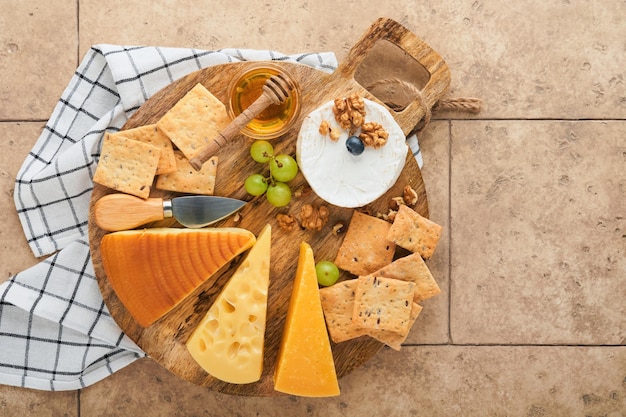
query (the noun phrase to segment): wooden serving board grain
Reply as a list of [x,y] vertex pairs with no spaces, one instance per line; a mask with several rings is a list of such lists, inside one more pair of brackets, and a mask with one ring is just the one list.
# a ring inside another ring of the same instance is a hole
[[[241,219],[237,223],[232,217],[214,225],[244,227],[257,235],[268,222],[272,225],[271,269],[265,342],[264,369],[261,380],[256,383],[240,385],[225,383],[210,376],[199,367],[186,350],[185,343],[242,259],[238,258],[218,272],[169,313],[148,328],[143,328],[135,322],[111,288],[102,265],[99,247],[100,241],[106,232],[98,228],[91,214],[89,221],[90,244],[94,268],[103,297],[112,316],[124,332],[154,360],[181,378],[217,391],[238,395],[269,396],[280,395],[273,388],[273,374],[297,265],[299,244],[304,240],[313,247],[316,260],[333,260],[345,234],[335,236],[331,230],[338,222],[348,226],[353,210],[330,206],[330,219],[321,231],[294,230],[288,233],[279,227],[275,218],[278,213],[298,214],[303,204],[328,205],[314,194],[300,173],[290,184],[291,188],[302,192],[285,208],[274,208],[263,197],[251,198],[242,187],[245,178],[263,168],[249,157],[249,146],[253,140],[240,135],[220,151],[215,194],[249,201],[241,212]],[[344,97],[353,92],[377,102],[382,102],[354,80],[355,71],[368,51],[381,39],[398,46],[425,67],[430,76],[422,95],[430,107],[438,100],[449,84],[449,72],[441,57],[400,24],[388,19],[378,19],[353,47],[346,60],[333,74],[329,75],[306,66],[288,63],[278,63],[294,77],[302,90],[302,107],[298,120],[285,135],[272,141],[276,152],[295,155],[296,140],[302,119],[317,107],[337,97]],[[201,83],[223,102],[227,103],[227,88],[234,74],[245,68],[259,64],[244,62],[220,65],[195,72],[171,84],[149,99],[127,122],[124,129],[155,123],[196,83]],[[383,345],[367,336],[332,345],[337,375],[341,378],[371,358]],[[385,195],[364,209],[372,213],[388,211],[390,197],[401,196],[403,187],[410,185],[417,191],[419,198],[416,211],[425,216],[429,215],[426,192],[420,171],[409,151],[404,170],[396,184]],[[390,111],[405,133],[409,132],[423,116],[423,109],[416,100],[400,112]],[[95,183],[91,204],[113,191]],[[174,220],[168,220],[145,226],[150,227],[164,226],[181,227]],[[176,194],[153,189],[150,196],[172,197]],[[354,278],[343,272],[341,279]]]

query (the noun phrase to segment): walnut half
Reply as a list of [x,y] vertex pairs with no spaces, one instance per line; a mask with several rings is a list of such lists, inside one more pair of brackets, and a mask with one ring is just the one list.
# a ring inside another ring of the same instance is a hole
[[383,126],[376,122],[367,122],[362,125],[361,129],[361,133],[359,136],[365,145],[366,146],[370,146],[376,149],[381,147],[385,145],[387,141],[389,135],[387,131],[383,127]]
[[335,116],[335,119],[343,129],[348,131],[350,135],[353,135],[356,130],[363,125],[366,113],[365,108],[365,104],[362,98],[356,93],[352,93],[348,98],[338,98],[334,100],[333,112]]
[[302,227],[308,230],[313,230],[320,231],[328,220],[330,212],[326,206],[321,206],[316,209],[311,204],[306,204],[301,207],[300,214],[300,223]]
[[290,215],[280,213],[276,215],[276,219],[278,224],[281,229],[287,231],[291,231],[293,230],[295,225],[296,225],[296,220]]

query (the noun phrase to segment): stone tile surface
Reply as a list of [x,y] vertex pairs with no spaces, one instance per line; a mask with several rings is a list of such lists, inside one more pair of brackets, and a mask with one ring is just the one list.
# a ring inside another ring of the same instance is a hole
[[[581,2],[567,0],[551,2],[532,1],[511,3],[505,6],[497,0],[478,0],[474,1],[430,3],[431,13],[426,33],[431,43],[446,58],[453,75],[451,95],[464,97],[475,96],[486,100],[481,117],[494,118],[559,118],[568,119],[589,118],[612,119],[626,117],[626,99],[624,39],[626,35],[626,28],[621,17],[626,13],[625,2],[596,0]],[[416,27],[419,33],[423,26],[421,21]]]
[[518,2],[505,7],[498,0],[484,0],[457,2],[426,2],[408,3],[397,0],[382,2],[372,0],[267,2],[261,7],[250,7],[244,3],[221,0],[212,2],[211,8],[217,13],[205,13],[206,6],[195,0],[178,1],[176,5],[113,1],[106,4],[93,0],[84,0],[80,8],[80,49],[82,54],[94,43],[110,43],[196,47],[210,49],[229,47],[275,49],[286,53],[324,50],[335,51],[341,59],[373,20],[381,16],[395,18],[428,42],[450,65],[453,76],[451,96],[476,96],[485,100],[483,117],[525,118],[623,118],[626,114],[625,58],[623,40],[626,36],[626,28],[620,17],[626,14],[624,2],[596,0],[587,2]]
[[69,0],[27,2],[16,0],[0,0],[0,7],[3,11],[0,15],[0,88],[0,120],[43,120],[47,119],[60,95],[70,79],[77,64],[77,2]]
[[[340,381],[342,395],[336,398],[314,399],[285,396],[273,398],[233,397],[209,391],[176,378],[148,359],[136,363],[94,386],[82,390],[80,397],[81,417],[91,417],[141,415],[162,416],[273,416],[279,415],[302,416],[432,416],[540,416],[563,417],[588,415],[622,417],[626,408],[626,354],[624,349],[613,347],[511,347],[430,346],[426,347],[409,347],[400,352],[385,350],[365,365]],[[102,393],[106,393],[106,401],[102,401]]]
[[13,179],[81,58],[92,44],[156,45],[210,49],[229,47],[273,49],[283,52],[334,51],[340,61],[377,16],[393,17],[426,41],[445,58],[453,73],[449,97],[479,97],[485,102],[479,116],[440,111],[420,137],[425,163],[424,171],[432,218],[444,226],[444,236],[430,266],[444,292],[423,304],[425,309],[400,353],[387,349],[341,381],[342,396],[330,399],[233,397],[211,392],[176,378],[149,359],[141,360],[97,384],[77,392],[50,393],[0,386],[0,416],[161,416],[387,415],[470,416],[626,416],[625,240],[626,196],[626,92],[625,75],[626,3],[618,0],[501,2],[494,0],[420,2],[363,0],[266,2],[180,0],[176,2],[65,0],[55,2],[0,0],[0,34],[0,183],[5,214],[0,234],[0,282],[37,262],[25,242],[12,201]]
[[538,122],[458,121],[452,123],[451,224],[452,234],[451,325],[452,339],[455,343],[556,344],[626,344],[626,122]]
[[2,385],[0,385],[0,416],[5,417],[78,417],[78,392],[45,392]]
[[0,284],[17,273],[37,263],[39,259],[34,256],[28,245],[16,211],[13,196],[14,184],[17,173],[24,159],[42,130],[44,123],[11,122],[0,122],[0,173],[0,210],[3,214],[3,224],[0,230]]

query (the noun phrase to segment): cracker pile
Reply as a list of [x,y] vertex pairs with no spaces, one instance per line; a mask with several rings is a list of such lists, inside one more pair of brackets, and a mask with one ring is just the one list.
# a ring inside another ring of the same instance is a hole
[[[441,226],[423,217],[409,207],[402,205],[393,224],[372,216],[355,211],[344,240],[335,259],[336,266],[357,276],[320,290],[320,296],[330,337],[336,343],[363,336],[372,337],[396,350],[400,349],[423,308],[418,303],[442,292],[424,261],[432,256],[441,234]],[[393,261],[396,245],[413,252]]]
[[143,198],[148,198],[153,184],[158,189],[188,193],[213,195],[218,164],[218,159],[215,155],[198,172],[190,165],[189,160],[224,129],[230,121],[225,106],[201,84],[197,84],[182,98],[156,123],[105,135],[103,141],[100,159],[94,175],[93,181],[107,187]]

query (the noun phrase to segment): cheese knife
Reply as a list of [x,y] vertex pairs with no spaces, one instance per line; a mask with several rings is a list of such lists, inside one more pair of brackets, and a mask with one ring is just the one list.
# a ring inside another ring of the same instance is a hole
[[177,197],[167,200],[160,198],[151,198],[145,199],[126,194],[115,193],[106,195],[99,199],[94,206],[94,216],[96,224],[105,231],[116,231],[132,229],[147,223],[162,220],[166,218],[174,217],[179,223],[188,228],[199,228],[207,226],[231,215],[245,205],[245,201],[225,197],[211,196],[189,196]]

